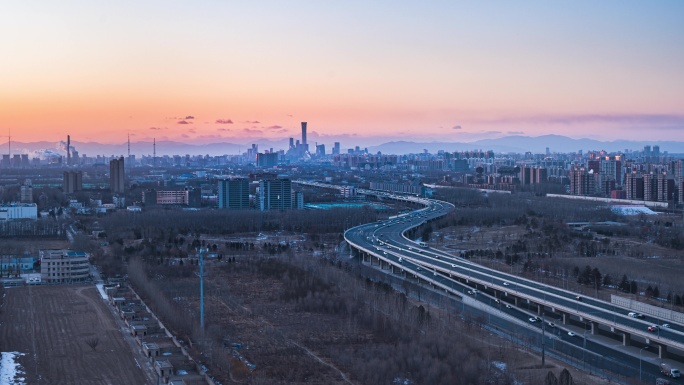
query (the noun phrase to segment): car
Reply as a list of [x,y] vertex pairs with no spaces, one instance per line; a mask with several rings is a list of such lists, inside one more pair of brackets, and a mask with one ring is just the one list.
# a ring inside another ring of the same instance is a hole
[[400,257],[398,260],[399,263],[403,263],[403,259]]
[[650,332],[656,332],[658,330],[658,326],[656,325],[652,325],[647,328],[647,330]]
[[533,317],[531,317],[527,320],[531,323],[533,323],[537,322],[537,319]]
[[456,268],[456,264],[451,264],[452,269],[453,268]]
[[635,317],[642,319],[645,319],[646,317],[644,314],[640,313]]
[[580,296],[576,296],[576,298],[575,299],[579,301],[582,301],[582,297]]
[[555,328],[556,324],[555,326],[555,323],[551,322],[547,322],[547,325],[552,328]]
[[505,286],[509,286],[511,284],[508,282],[503,282],[504,287]]
[[474,293],[473,292],[469,290],[469,291],[466,292],[470,295],[473,295]]
[[383,252],[384,255],[387,255],[387,252]]
[[500,300],[499,299],[495,299],[495,303],[500,304]]
[[538,321],[542,321],[542,318],[538,316],[533,317]]
[[577,336],[576,335],[574,332],[570,331],[566,334],[571,337]]
[[478,290],[477,289],[473,289],[471,290],[475,293],[478,293]]
[[509,304],[508,303],[505,307],[508,309],[512,309],[512,306]]
[[671,325],[666,323],[667,324],[663,324],[662,327],[665,328],[671,328]]

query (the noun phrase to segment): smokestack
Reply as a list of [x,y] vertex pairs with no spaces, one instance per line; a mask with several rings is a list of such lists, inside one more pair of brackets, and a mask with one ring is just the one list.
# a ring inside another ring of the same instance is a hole
[[301,122],[302,136],[302,144],[305,145],[307,144],[307,122]]
[[68,167],[71,163],[71,159],[70,144],[70,135],[68,135],[67,138],[67,165]]

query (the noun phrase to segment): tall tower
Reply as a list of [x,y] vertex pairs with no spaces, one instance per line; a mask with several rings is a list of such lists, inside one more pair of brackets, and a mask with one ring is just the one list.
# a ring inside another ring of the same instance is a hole
[[153,166],[157,167],[156,166],[156,138],[153,138]]
[[301,122],[302,138],[302,144],[305,145],[307,144],[307,122]]
[[71,164],[71,160],[70,143],[70,135],[68,135],[67,138],[67,166],[70,166]]

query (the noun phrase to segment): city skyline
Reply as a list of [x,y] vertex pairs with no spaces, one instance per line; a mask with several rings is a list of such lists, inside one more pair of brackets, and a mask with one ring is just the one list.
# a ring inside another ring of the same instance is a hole
[[638,3],[634,2],[575,3],[572,8],[540,2],[481,4],[435,2],[427,4],[345,2],[333,4],[263,2],[231,5],[207,1],[198,5],[152,2],[127,6],[78,2],[63,4],[37,1],[12,4],[7,7],[8,18],[0,30],[12,38],[0,43],[7,54],[0,66],[8,76],[0,90],[0,137],[11,131],[13,142],[62,141],[68,134],[82,142],[123,143],[129,134],[132,141],[180,141],[192,144],[300,137],[300,121],[309,121],[309,140],[329,143],[348,136],[350,142],[403,140],[461,142],[515,135],[537,136],[547,134],[603,140],[684,140],[684,74],[684,29],[680,20],[684,5],[677,2]]

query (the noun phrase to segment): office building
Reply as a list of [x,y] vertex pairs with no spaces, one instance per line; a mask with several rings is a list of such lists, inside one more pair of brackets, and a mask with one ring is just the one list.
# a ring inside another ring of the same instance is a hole
[[218,181],[218,207],[222,209],[249,209],[249,181],[245,178],[234,178],[232,179],[224,179]]
[[125,179],[124,158],[122,155],[120,158],[111,160],[109,164],[110,164],[110,188],[113,193],[125,193]]
[[291,180],[287,179],[273,179],[269,180],[261,180],[259,183],[259,204],[260,210],[279,210],[292,209],[292,195]]
[[302,138],[302,142],[300,142],[304,145],[307,145],[307,122],[301,122]]
[[260,167],[264,167],[268,168],[277,166],[278,162],[278,153],[276,152],[272,152],[268,153],[257,153],[257,166]]
[[334,146],[332,152],[333,155],[339,155],[340,153],[340,142],[334,142]]

